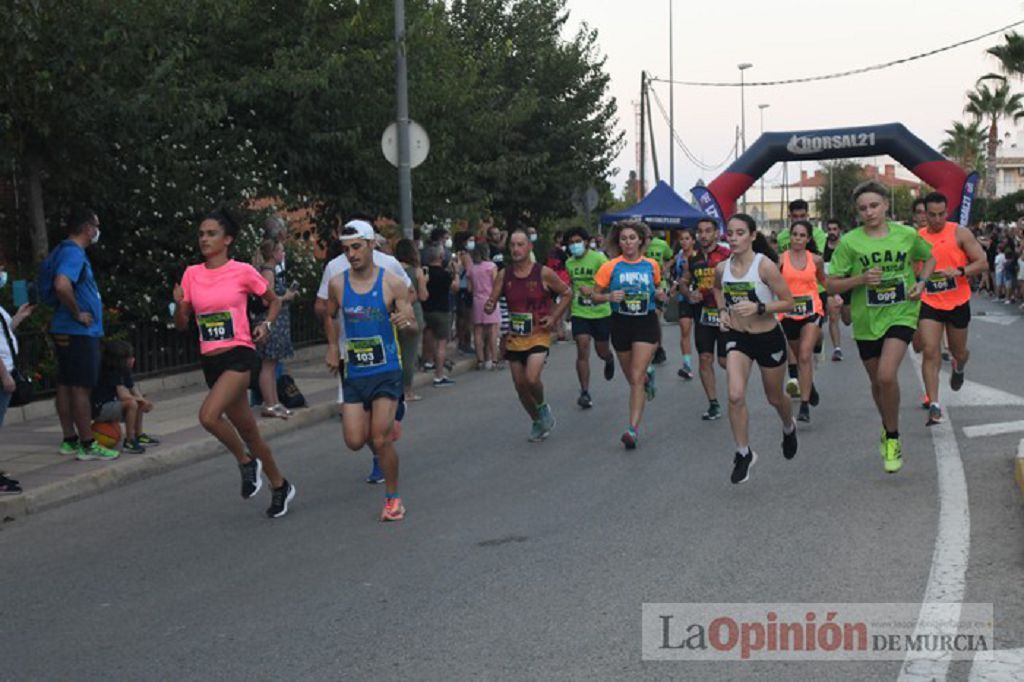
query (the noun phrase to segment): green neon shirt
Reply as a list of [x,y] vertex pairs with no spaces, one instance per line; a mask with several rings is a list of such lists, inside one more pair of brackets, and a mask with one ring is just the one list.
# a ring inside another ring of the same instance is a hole
[[573,297],[571,307],[571,316],[583,319],[597,319],[611,316],[611,306],[608,302],[596,304],[579,292],[580,287],[595,287],[594,277],[601,265],[609,260],[604,253],[592,249],[588,249],[581,258],[571,257],[567,258],[565,266],[570,278]]

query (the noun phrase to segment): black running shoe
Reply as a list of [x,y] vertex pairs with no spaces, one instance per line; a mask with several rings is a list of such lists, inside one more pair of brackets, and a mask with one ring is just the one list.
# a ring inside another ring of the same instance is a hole
[[738,452],[735,453],[734,460],[734,467],[730,479],[733,484],[743,483],[749,479],[750,468],[757,462],[757,454],[751,449],[746,456],[742,455]]
[[582,409],[587,409],[592,407],[592,400],[590,395],[588,391],[581,391],[580,395],[578,399],[578,404]]
[[812,381],[812,386],[810,394],[809,399],[810,406],[815,407],[819,406],[820,398],[816,387]]
[[950,380],[950,388],[954,391],[959,391],[962,387],[964,383],[964,372],[958,371],[954,368],[951,373]]
[[296,492],[296,488],[285,479],[281,487],[272,489],[272,502],[266,513],[269,518],[280,518],[287,514],[290,503],[294,497]]
[[604,378],[608,381],[612,380],[614,376],[615,370],[615,365],[614,356],[610,356],[605,362],[604,373]]
[[722,415],[720,406],[717,402],[710,404],[706,412],[702,414],[702,420],[707,421],[718,420]]
[[791,459],[795,457],[798,449],[798,442],[795,421],[793,424],[793,431],[789,433],[784,433],[782,444],[783,455],[787,459]]
[[242,480],[241,493],[243,499],[248,499],[254,496],[262,487],[262,465],[258,459],[252,458],[249,463],[239,465]]
[[661,365],[667,362],[667,355],[664,349],[659,346],[656,350],[652,360],[653,364],[657,365]]
[[802,422],[809,423],[810,421],[809,405],[803,402],[800,407],[798,412],[797,421]]

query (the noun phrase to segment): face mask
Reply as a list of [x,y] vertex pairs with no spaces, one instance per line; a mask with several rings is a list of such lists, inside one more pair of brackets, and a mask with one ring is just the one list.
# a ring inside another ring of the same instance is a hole
[[468,251],[472,251],[476,249],[475,248],[476,244],[474,240],[470,240],[466,242],[466,248]]
[[538,235],[534,233],[529,235],[529,240],[532,244],[533,243],[537,241]]
[[94,245],[100,240],[100,236],[101,232],[99,228],[97,228],[95,233],[92,238],[91,237],[90,243]]
[[572,256],[576,257],[580,257],[584,254],[585,250],[585,245],[581,242],[577,243],[573,243],[569,245],[569,250]]
[[451,238],[445,240],[444,244],[445,248],[449,249],[452,248],[453,243]]
[[591,241],[589,245],[590,248],[592,249],[596,249],[597,247],[597,246],[596,242],[592,241]]
[[5,271],[0,272],[0,289],[4,288],[8,281],[8,273]]
[[423,248],[423,244],[422,240],[417,240],[416,243],[416,245],[418,249],[422,249]]

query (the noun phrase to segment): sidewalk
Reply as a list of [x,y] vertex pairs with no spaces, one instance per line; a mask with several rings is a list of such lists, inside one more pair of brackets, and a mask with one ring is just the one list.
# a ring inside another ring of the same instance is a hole
[[[156,406],[144,421],[145,431],[161,439],[161,445],[149,448],[144,455],[123,454],[114,462],[80,461],[56,453],[61,439],[61,430],[53,409],[35,408],[42,415],[5,424],[0,431],[0,470],[21,482],[24,493],[0,497],[0,522],[93,495],[130,482],[150,477],[191,463],[225,454],[225,448],[198,424],[197,412],[207,390],[198,371],[181,375],[174,381],[151,380],[140,382]],[[286,366],[305,396],[309,407],[296,410],[289,420],[257,417],[262,433],[267,439],[337,415],[337,378],[328,374],[322,362],[325,345],[302,349]],[[475,358],[458,355],[452,374],[465,372],[475,366]],[[419,390],[430,383],[430,374],[418,373],[413,386]],[[170,384],[178,388],[158,388]]]

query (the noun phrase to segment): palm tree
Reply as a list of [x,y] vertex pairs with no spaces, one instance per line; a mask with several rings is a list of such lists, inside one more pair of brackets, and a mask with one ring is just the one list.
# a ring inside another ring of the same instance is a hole
[[953,128],[944,130],[947,137],[940,143],[939,150],[946,156],[956,162],[968,171],[976,169],[985,162],[985,148],[987,134],[980,122],[975,121],[966,125],[958,121],[953,121]]
[[1015,123],[1024,117],[1024,94],[1011,94],[1009,85],[1004,78],[994,79],[998,85],[993,89],[982,79],[977,83],[975,91],[967,93],[968,103],[963,111],[974,117],[976,123],[988,121],[988,132],[985,187],[985,195],[990,198],[995,197],[996,185],[996,156],[998,141],[998,121],[1003,118],[1011,118]]
[[1024,77],[1024,37],[1016,32],[1012,32],[1004,35],[1005,43],[988,49],[987,53],[997,58],[1000,63],[1000,69],[1005,75],[1010,76]]

